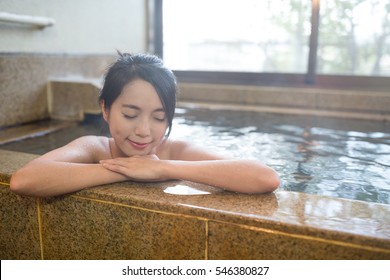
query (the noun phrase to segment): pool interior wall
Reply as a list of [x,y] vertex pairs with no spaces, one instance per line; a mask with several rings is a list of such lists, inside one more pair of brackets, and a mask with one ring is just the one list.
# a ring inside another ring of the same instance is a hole
[[[129,182],[99,186],[71,194],[52,198],[33,198],[16,195],[9,191],[9,180],[13,172],[37,156],[29,154],[0,150],[0,259],[7,259],[390,259],[390,206],[293,192],[281,191],[265,195],[246,195],[222,191],[213,187],[184,181],[172,181],[161,183],[145,184]],[[206,106],[211,103],[218,106],[230,107],[254,110],[275,110],[281,113],[318,114],[379,120],[388,120],[390,107],[388,96],[382,93],[356,93],[355,101],[351,92],[310,92],[306,90],[298,91],[287,89],[277,92],[275,88],[233,87],[210,85],[180,84],[181,95],[179,102]],[[56,83],[57,88],[48,85],[49,94],[77,92],[82,82],[56,79],[48,83]],[[74,110],[78,114],[70,115],[53,114],[53,118],[73,119],[84,114]],[[275,91],[272,95],[261,96],[268,90]],[[92,87],[96,86],[93,82],[85,81]]]

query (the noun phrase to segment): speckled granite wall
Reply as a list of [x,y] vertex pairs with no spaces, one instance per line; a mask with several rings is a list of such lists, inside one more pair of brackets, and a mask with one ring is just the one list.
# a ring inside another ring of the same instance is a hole
[[0,124],[0,128],[2,127],[48,118],[47,85],[50,79],[71,77],[100,78],[109,64],[113,61],[113,56],[76,55],[58,55],[36,54],[0,54]]
[[22,197],[9,192],[9,176],[24,163],[32,159],[33,155],[0,150],[0,259],[7,259],[390,259],[390,205],[369,203],[282,191],[265,195],[248,195],[225,192],[209,186],[183,181],[144,184],[128,182],[95,187],[72,194],[48,199],[37,199]]

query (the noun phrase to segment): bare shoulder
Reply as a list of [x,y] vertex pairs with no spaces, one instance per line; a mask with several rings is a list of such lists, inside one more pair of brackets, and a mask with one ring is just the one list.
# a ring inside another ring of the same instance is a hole
[[92,136],[84,136],[76,139],[64,146],[54,150],[42,156],[41,159],[53,160],[73,162],[86,163],[91,163],[96,162],[104,158],[109,158],[110,153],[109,142],[109,138],[101,136]]
[[76,139],[69,143],[71,145],[83,146],[87,148],[102,148],[107,147],[107,146],[109,139],[109,138],[102,136],[89,135],[87,136],[83,136]]
[[191,161],[191,160],[195,161],[200,160],[210,160],[225,159],[225,157],[213,152],[209,149],[204,148],[187,141],[179,140],[169,140],[168,144],[167,142],[169,153],[169,158],[173,160],[187,160]]

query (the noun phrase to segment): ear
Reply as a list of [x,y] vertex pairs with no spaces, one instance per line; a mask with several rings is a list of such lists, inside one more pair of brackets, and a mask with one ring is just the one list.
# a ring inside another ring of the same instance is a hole
[[101,110],[102,112],[103,118],[107,123],[108,121],[109,111],[110,110],[106,108],[104,102],[104,100],[101,100],[100,103]]

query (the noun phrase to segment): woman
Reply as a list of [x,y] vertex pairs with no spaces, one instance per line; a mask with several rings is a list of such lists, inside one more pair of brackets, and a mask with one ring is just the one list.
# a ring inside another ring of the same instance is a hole
[[130,180],[134,181],[151,182],[175,179],[191,181],[210,185],[233,191],[247,193],[262,193],[274,191],[280,185],[276,171],[258,161],[226,158],[212,153],[186,142],[168,139],[172,126],[176,102],[176,79],[172,72],[164,66],[160,59],[151,55],[133,55],[126,53],[119,55],[118,59],[107,71],[99,99],[104,119],[107,123],[112,137],[94,136],[86,136],[79,138],[64,146],[47,153],[30,162],[19,170],[12,176],[10,185],[11,191],[23,195],[47,197],[74,192],[86,188],[104,184]]

